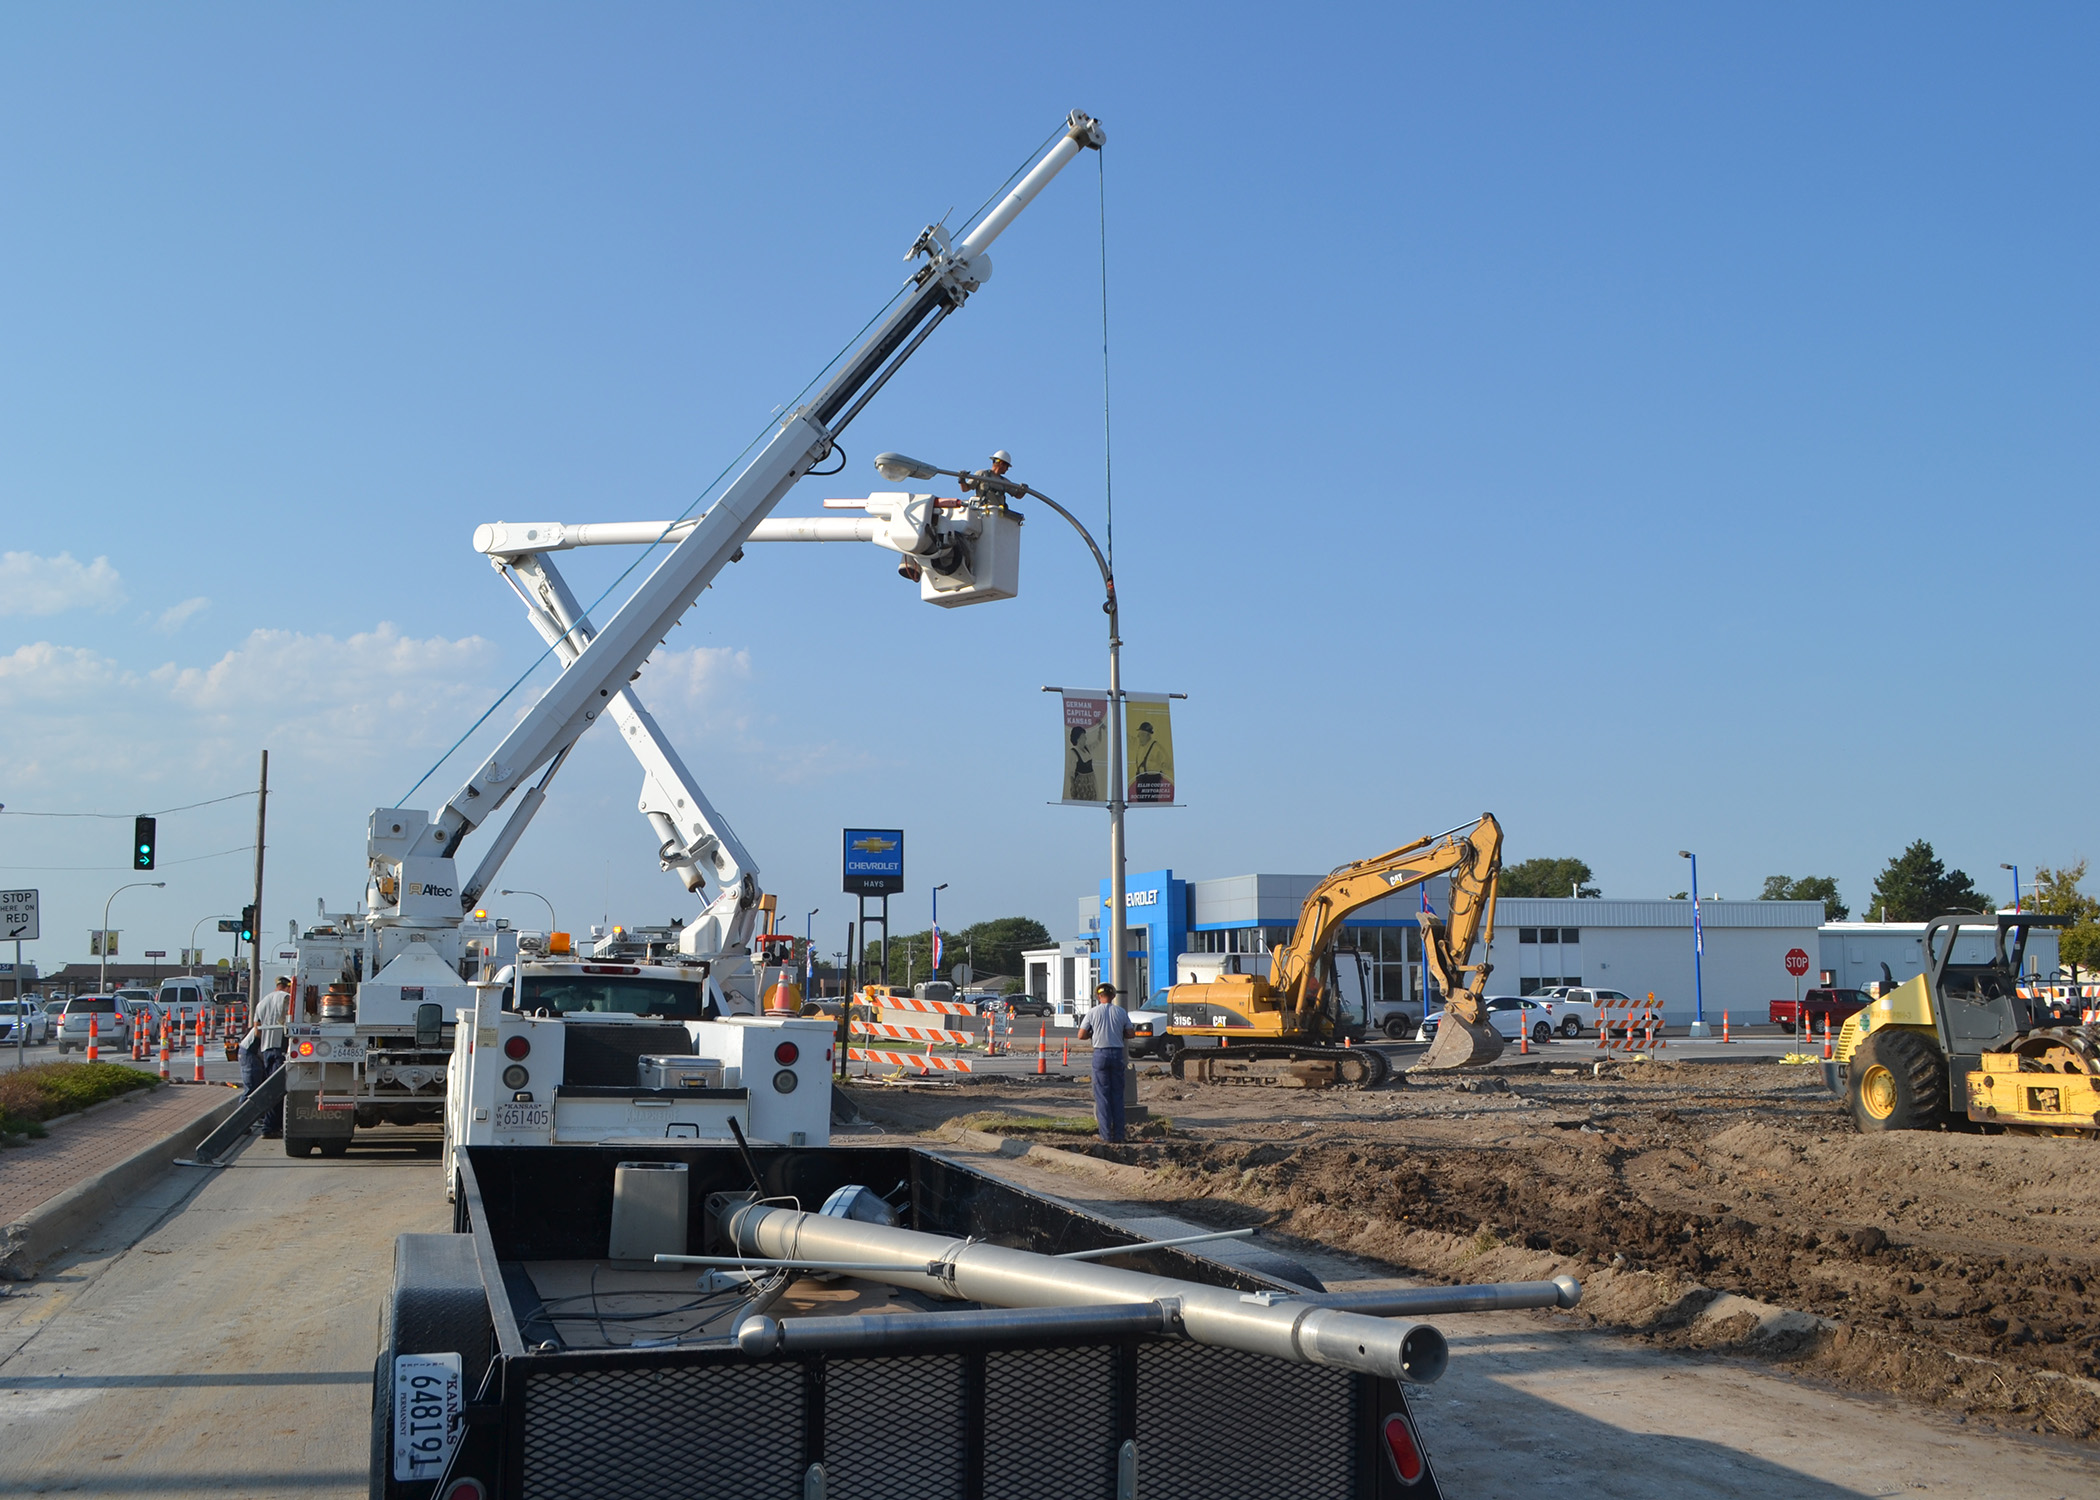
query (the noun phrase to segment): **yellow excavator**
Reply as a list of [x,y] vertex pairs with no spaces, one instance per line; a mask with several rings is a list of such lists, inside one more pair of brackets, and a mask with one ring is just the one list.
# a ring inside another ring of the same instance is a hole
[[[1450,875],[1450,913],[1445,919],[1425,910],[1419,917],[1425,967],[1446,1001],[1444,1017],[1421,1068],[1441,1070],[1483,1064],[1500,1055],[1504,1039],[1487,1023],[1482,1002],[1501,854],[1503,830],[1490,813],[1476,821],[1339,868],[1319,883],[1302,904],[1293,937],[1272,950],[1269,977],[1228,973],[1204,983],[1174,985],[1167,993],[1168,1043],[1174,1075],[1192,1081],[1295,1087],[1375,1087],[1389,1075],[1390,1065],[1382,1052],[1347,1045],[1335,975],[1335,947],[1345,919],[1366,905],[1441,875]],[[1477,939],[1481,962],[1471,962]]]

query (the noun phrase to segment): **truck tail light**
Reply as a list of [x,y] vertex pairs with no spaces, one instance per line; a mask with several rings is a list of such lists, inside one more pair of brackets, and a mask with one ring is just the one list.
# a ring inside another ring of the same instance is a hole
[[487,1490],[479,1480],[468,1476],[454,1481],[445,1489],[444,1500],[487,1500]]
[[512,1090],[521,1090],[528,1084],[530,1075],[527,1069],[518,1065],[513,1065],[504,1069],[502,1076],[502,1081],[505,1087]]
[[776,1063],[786,1067],[793,1064],[799,1059],[799,1047],[791,1041],[784,1041],[776,1046],[774,1053]]
[[505,1055],[513,1061],[521,1061],[528,1056],[531,1050],[530,1040],[522,1035],[513,1035],[504,1041],[503,1050]]
[[1426,1471],[1426,1464],[1410,1424],[1402,1415],[1392,1414],[1386,1417],[1382,1425],[1382,1434],[1387,1455],[1397,1477],[1402,1483],[1410,1486],[1419,1482]]
[[784,1068],[774,1074],[773,1085],[777,1092],[784,1094],[791,1093],[798,1087],[799,1079],[794,1071]]

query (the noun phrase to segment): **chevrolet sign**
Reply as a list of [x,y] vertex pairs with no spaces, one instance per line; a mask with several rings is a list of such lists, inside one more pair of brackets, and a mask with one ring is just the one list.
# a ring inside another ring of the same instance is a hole
[[844,833],[843,887],[846,893],[862,895],[884,895],[902,892],[904,888],[902,843],[902,830],[846,829]]

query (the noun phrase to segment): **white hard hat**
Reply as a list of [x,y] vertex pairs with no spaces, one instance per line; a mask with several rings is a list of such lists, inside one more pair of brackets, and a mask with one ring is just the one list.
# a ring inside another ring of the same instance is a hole
[[994,452],[991,456],[992,462],[1002,462],[1012,464],[1012,458],[1009,452],[1003,449]]

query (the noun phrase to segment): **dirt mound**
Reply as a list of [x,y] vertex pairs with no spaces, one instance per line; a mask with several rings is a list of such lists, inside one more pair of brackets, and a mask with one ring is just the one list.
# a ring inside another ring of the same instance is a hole
[[[1382,1090],[1250,1097],[1252,1090],[1153,1083],[1143,1098],[1175,1120],[1168,1138],[1116,1148],[1087,1144],[1093,1154],[1160,1169],[1160,1196],[1178,1199],[1177,1212],[1253,1222],[1422,1275],[1455,1281],[1573,1273],[1586,1283],[1582,1312],[1602,1324],[1689,1349],[1726,1349],[1782,1359],[1830,1379],[1911,1396],[2053,1434],[2090,1440],[2100,1433],[2100,1149],[2091,1142],[1945,1132],[1862,1135],[1804,1068],[1663,1064],[1497,1070],[1498,1089],[1473,1078],[1415,1080]],[[1042,1109],[1044,1090],[996,1085],[968,1090],[977,1109],[1004,1089]]]

